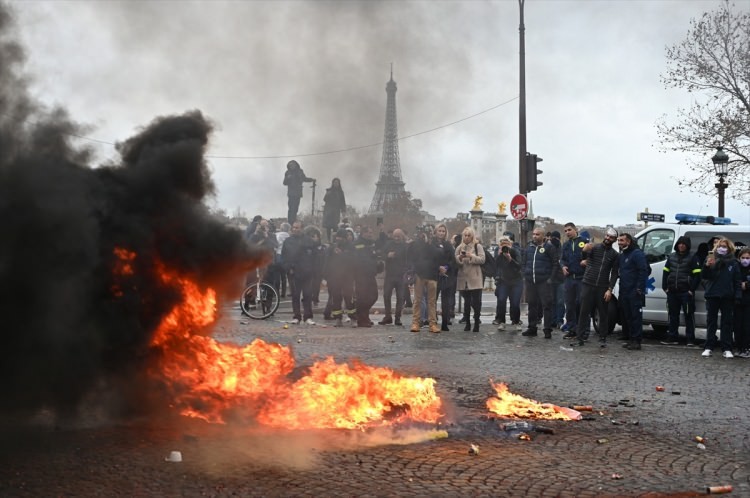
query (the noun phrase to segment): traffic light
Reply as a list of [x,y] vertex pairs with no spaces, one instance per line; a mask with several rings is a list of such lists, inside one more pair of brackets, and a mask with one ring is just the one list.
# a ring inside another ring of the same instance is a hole
[[537,169],[537,163],[541,162],[544,160],[535,154],[526,153],[526,188],[528,192],[537,190],[537,188],[544,184],[538,180],[538,176],[544,171]]

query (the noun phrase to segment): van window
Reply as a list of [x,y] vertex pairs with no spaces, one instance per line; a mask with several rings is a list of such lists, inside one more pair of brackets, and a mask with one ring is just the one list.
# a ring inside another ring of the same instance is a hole
[[647,262],[650,264],[665,260],[667,256],[672,252],[675,240],[675,234],[673,230],[669,229],[656,229],[643,234],[638,241],[638,246],[641,247],[646,256]]
[[710,249],[707,244],[712,237],[720,235],[725,237],[732,241],[735,245],[737,247],[746,245],[747,237],[748,234],[744,233],[726,233],[721,231],[719,226],[716,231],[708,232],[686,232],[685,236],[690,237],[691,241],[691,250],[697,253],[702,262]]

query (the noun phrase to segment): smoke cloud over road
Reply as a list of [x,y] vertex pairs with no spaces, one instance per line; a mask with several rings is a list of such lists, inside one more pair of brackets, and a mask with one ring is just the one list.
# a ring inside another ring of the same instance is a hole
[[[3,342],[0,357],[0,409],[5,411],[47,409],[71,413],[93,389],[138,392],[139,373],[149,356],[148,343],[157,324],[180,296],[157,276],[158,263],[181,273],[200,285],[226,291],[253,263],[254,257],[243,242],[241,233],[214,220],[203,203],[215,192],[204,157],[213,125],[197,109],[180,115],[156,118],[136,135],[116,145],[122,159],[116,163],[98,166],[91,165],[89,151],[71,146],[73,137],[86,131],[61,108],[49,109],[37,104],[29,94],[23,73],[24,53],[14,37],[14,28],[7,7],[0,3],[0,245],[0,336]],[[119,248],[136,254],[132,275],[115,280],[113,272]]]

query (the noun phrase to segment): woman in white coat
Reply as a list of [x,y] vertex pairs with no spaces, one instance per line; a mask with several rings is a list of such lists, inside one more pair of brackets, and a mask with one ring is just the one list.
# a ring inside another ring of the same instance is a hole
[[458,264],[457,287],[464,300],[464,311],[465,331],[469,331],[471,327],[470,320],[470,310],[474,311],[474,321],[473,332],[479,332],[480,318],[483,285],[484,281],[481,267],[485,260],[484,250],[476,239],[472,228],[466,227],[462,233],[462,239],[455,252],[455,257]]

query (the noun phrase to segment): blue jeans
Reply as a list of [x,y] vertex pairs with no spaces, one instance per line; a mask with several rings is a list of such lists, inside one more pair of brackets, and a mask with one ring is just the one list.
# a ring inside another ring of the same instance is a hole
[[712,350],[716,345],[717,340],[716,333],[718,321],[718,314],[721,313],[720,334],[720,344],[723,351],[731,351],[732,347],[732,334],[733,322],[734,298],[720,298],[713,297],[706,298],[707,324],[706,342],[705,349]]
[[695,342],[695,328],[694,321],[695,301],[694,296],[687,292],[669,291],[667,294],[667,302],[669,321],[668,338],[671,340],[677,340],[679,336],[678,330],[680,321],[680,313],[683,312],[685,316],[686,337],[688,342]]
[[506,307],[507,300],[510,299],[510,310],[509,315],[511,323],[520,323],[520,304],[523,291],[523,280],[511,283],[501,282],[496,286],[495,293],[497,297],[496,319],[501,323],[505,323]]

